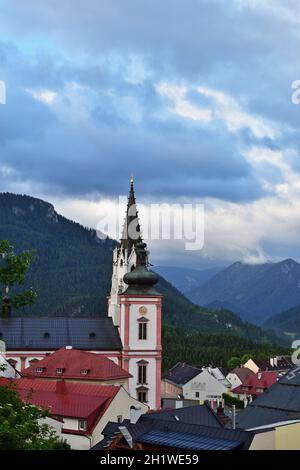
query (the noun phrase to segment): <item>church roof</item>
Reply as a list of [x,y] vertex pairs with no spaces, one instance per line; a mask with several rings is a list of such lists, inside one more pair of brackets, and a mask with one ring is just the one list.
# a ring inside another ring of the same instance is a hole
[[118,351],[122,349],[121,339],[119,335],[118,328],[113,325],[113,320],[109,317],[90,318],[44,317],[21,317],[0,318],[0,339],[6,343],[6,350],[10,351],[15,350],[55,350],[68,345],[78,349],[87,350],[114,350]]
[[[66,348],[62,348],[47,356],[36,364],[36,362],[23,371],[23,375],[28,377],[33,376],[41,378],[53,378],[74,379],[95,380],[101,381],[123,379],[131,377],[129,373],[116,364],[111,360],[102,354],[87,352],[71,348]],[[57,370],[62,369],[63,371],[58,377]]]

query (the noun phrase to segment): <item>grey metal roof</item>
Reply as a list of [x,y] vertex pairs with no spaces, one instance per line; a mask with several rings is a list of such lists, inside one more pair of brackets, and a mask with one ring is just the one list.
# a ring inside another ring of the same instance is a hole
[[279,422],[300,419],[300,367],[294,368],[282,377],[263,394],[260,396],[244,410],[243,410],[238,414],[237,419],[238,426],[243,429],[247,429]]
[[201,370],[193,366],[183,363],[177,363],[173,368],[163,375],[163,379],[167,380],[177,385],[181,386],[187,383],[201,372]]
[[[234,448],[245,449],[249,448],[254,436],[254,433],[239,430],[235,430],[212,426],[205,426],[179,422],[175,421],[175,422],[156,419],[150,419],[144,415],[142,415],[137,424],[127,424],[126,427],[135,442],[140,442],[144,439],[146,435],[153,431],[157,431],[164,434],[161,440],[156,440],[156,445],[167,445],[164,436],[167,434],[171,435],[176,433],[176,443],[173,442],[171,445],[180,448],[180,435],[183,439],[189,437],[190,446],[185,446],[186,449],[202,449],[204,440],[208,441],[217,440],[222,441],[223,447],[227,444],[230,445],[235,441]],[[94,450],[103,449],[101,443],[93,447]],[[108,435],[104,437],[108,440]]]
[[211,408],[206,404],[200,405],[185,407],[169,410],[163,410],[156,412],[150,413],[143,415],[143,419],[151,419],[169,422],[169,421],[176,422],[180,421],[180,422],[198,425],[214,426],[219,427],[224,427],[220,421],[217,416]]
[[55,350],[68,345],[78,349],[89,350],[120,350],[122,347],[118,329],[114,326],[111,317],[88,318],[47,317],[13,317],[9,318],[0,318],[0,339],[6,343],[6,348],[8,351],[17,350]]
[[232,450],[240,447],[241,443],[238,441],[203,436],[177,432],[165,432],[161,430],[152,430],[139,437],[139,442],[175,448],[194,450]]

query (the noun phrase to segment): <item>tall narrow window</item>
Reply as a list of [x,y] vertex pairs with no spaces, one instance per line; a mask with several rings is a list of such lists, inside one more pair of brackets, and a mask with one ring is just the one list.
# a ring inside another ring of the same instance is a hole
[[87,428],[87,421],[85,420],[79,420],[78,423],[78,430],[83,431],[85,431]]
[[145,322],[140,322],[139,325],[139,340],[146,340],[147,338],[147,323]]
[[144,403],[148,402],[147,401],[147,391],[145,390],[139,390],[137,393],[137,397],[139,402]]
[[138,383],[141,384],[146,384],[147,382],[147,365],[145,364],[139,364],[138,367]]

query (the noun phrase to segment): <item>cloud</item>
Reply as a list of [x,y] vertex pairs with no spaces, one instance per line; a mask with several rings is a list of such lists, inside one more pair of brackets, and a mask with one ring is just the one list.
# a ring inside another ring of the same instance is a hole
[[47,104],[52,104],[55,99],[57,95],[57,93],[53,91],[45,89],[37,90],[27,89],[26,91],[30,94],[37,100]]
[[291,82],[298,78],[298,53],[300,42],[298,23],[299,4],[291,0],[254,1],[192,0],[184,3],[178,0],[144,2],[132,0],[129,8],[123,0],[108,0],[84,2],[80,0],[51,1],[47,2],[2,0],[0,16],[2,35],[0,46],[0,79],[6,82],[7,104],[0,107],[0,181],[3,190],[27,192],[56,202],[65,214],[94,225],[94,205],[106,200],[109,208],[114,197],[127,192],[129,173],[135,172],[139,197],[145,204],[150,201],[204,202],[206,209],[206,243],[199,257],[184,252],[181,243],[152,244],[161,259],[178,260],[184,264],[200,262],[200,258],[262,260],[286,251],[288,244],[296,257],[299,244],[297,237],[299,210],[299,108],[291,103]]

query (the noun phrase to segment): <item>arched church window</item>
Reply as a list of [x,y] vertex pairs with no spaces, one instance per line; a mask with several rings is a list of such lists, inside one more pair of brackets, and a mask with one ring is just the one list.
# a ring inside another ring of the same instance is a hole
[[120,265],[122,268],[123,266],[123,260],[121,258]]

